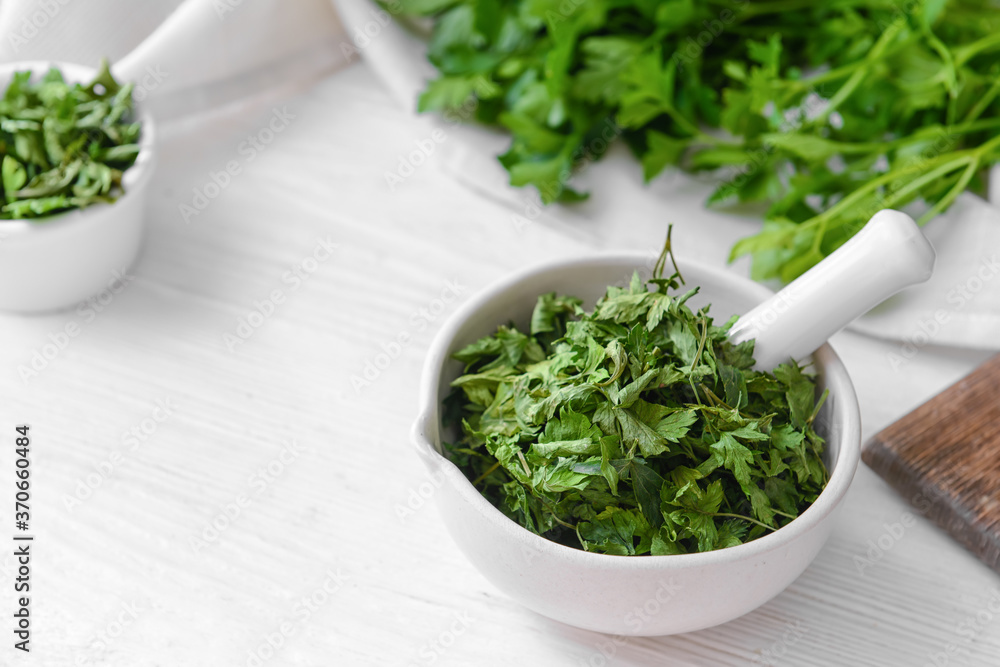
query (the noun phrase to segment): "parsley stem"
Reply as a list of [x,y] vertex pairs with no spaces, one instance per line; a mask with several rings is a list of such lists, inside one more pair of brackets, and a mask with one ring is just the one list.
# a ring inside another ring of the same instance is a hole
[[928,211],[920,217],[919,223],[924,224],[944,210],[963,192],[965,188],[978,171],[983,161],[996,147],[1000,146],[1000,135],[971,151],[972,159],[954,186]]
[[[851,76],[859,69],[874,62],[869,53],[868,58],[822,72],[794,82],[799,89],[812,90],[819,85],[838,80]],[[904,47],[909,42],[902,42],[894,45],[886,44],[878,55],[883,58],[893,54],[898,50]],[[883,36],[890,31],[887,29]]]
[[[885,173],[879,177],[868,181],[825,211],[802,223],[801,228],[819,226],[825,231],[827,221],[834,220],[842,213],[879,188],[898,179],[905,173],[911,170],[911,166],[903,166]],[[925,167],[944,163],[894,193],[881,202],[880,208],[889,208],[901,200],[903,195],[907,194],[967,163],[969,154],[965,151],[940,155],[927,161]]]
[[1000,146],[1000,134],[985,143],[974,149],[972,151],[981,158],[987,157],[996,147]]
[[[929,160],[929,164],[944,163],[910,182],[877,202],[878,209],[893,208],[898,205],[909,201],[922,187],[960,168],[978,165],[980,160],[975,149],[946,154]],[[829,226],[841,213],[845,212],[884,185],[900,179],[911,167],[905,166],[885,173],[880,177],[867,182],[830,208],[800,225],[800,229],[804,230],[818,226],[811,249],[819,254],[821,245]],[[952,190],[943,199],[947,200],[943,206],[933,208],[929,213],[935,214],[947,206],[962,190]],[[867,220],[857,220],[846,217],[840,220],[839,226],[855,223],[865,224]],[[925,215],[920,218],[920,224],[925,224],[932,216]],[[972,169],[968,179],[964,179],[963,189],[977,169]],[[979,148],[991,147],[996,142],[991,141]]]
[[[1000,92],[1000,78],[997,78],[987,91],[968,112],[964,121],[972,121],[978,118],[994,100]],[[988,119],[994,121],[999,119]]]
[[922,215],[919,222],[924,224],[948,207],[961,192],[963,192],[980,167],[980,161],[974,158],[968,165],[955,184],[932,208]]
[[725,513],[721,512],[713,513],[706,513],[702,512],[703,514],[707,514],[711,516],[717,516],[741,519],[751,523],[755,524],[773,532],[777,529],[752,518],[746,516],[733,513]]
[[681,129],[690,134],[692,138],[704,143],[714,145],[727,144],[726,140],[708,134],[704,132],[695,124],[684,116],[672,105],[668,105],[664,104],[660,109],[675,122]]
[[485,471],[476,478],[472,483],[473,486],[477,486],[488,476],[500,467],[500,461],[498,460]]
[[696,354],[692,362],[690,369],[692,373],[699,362],[704,351],[707,335],[708,326],[706,318],[703,317],[700,321],[701,327],[701,332],[699,344]]
[[[770,14],[781,14],[799,9],[808,8],[814,8],[816,4],[815,0],[780,0],[769,2],[759,2],[751,3],[744,9],[738,13],[745,14],[748,19],[756,16]],[[843,2],[838,4],[844,6],[855,5],[862,6],[867,4],[867,0],[857,0],[854,2]]]
[[811,426],[818,415],[820,410],[825,403],[829,395],[829,388],[825,388],[819,400],[817,401],[813,411],[809,418],[806,421],[807,424]]
[[[954,143],[958,135],[971,133],[987,129],[1000,127],[1000,118],[993,118],[978,120],[973,119],[981,113],[981,110],[974,114],[970,113],[965,122],[952,125],[937,125],[927,126],[916,132],[886,142],[876,143],[843,144],[843,153],[865,153],[866,149],[887,151],[911,144],[924,142],[933,137],[943,137]],[[996,95],[995,91],[991,96],[989,92],[986,107]],[[1000,93],[1000,79],[994,85]]]
[[945,66],[940,69],[933,79],[943,84],[947,90],[949,98],[946,110],[946,118],[949,125],[954,124],[957,108],[956,104],[958,100],[958,84],[956,78],[956,66],[951,52],[929,28],[925,27],[924,32],[928,44],[940,57]]
[[678,267],[672,251],[672,231],[673,223],[668,225],[667,236],[662,250],[653,270],[653,277],[656,279],[662,279],[662,275],[666,264],[666,260],[669,258],[674,268],[675,273],[682,284],[686,284]]
[[954,61],[957,68],[963,65],[981,52],[1000,45],[1000,33],[995,32],[976,41],[958,48],[954,49]]
[[926,126],[914,132],[888,141],[876,142],[857,142],[841,141],[833,142],[841,155],[865,155],[875,152],[886,152],[897,149],[902,146],[924,142],[933,137],[944,137],[954,142],[959,135],[1000,127],[1000,118],[976,119],[992,103],[1000,92],[1000,80],[999,78],[970,111],[963,122],[955,124],[938,124]]
[[717,407],[721,406],[728,410],[734,409],[718,396],[708,387],[704,383],[700,383],[699,385],[705,393],[711,404],[711,407]]
[[554,521],[563,526],[564,527],[572,529],[576,532],[577,527],[561,519],[558,515],[548,499],[540,495],[534,494],[540,501]]
[[816,254],[821,254],[821,249],[822,241],[825,236],[830,218],[824,218],[821,222],[818,229],[815,234],[811,248],[812,252]]
[[517,455],[520,462],[527,477],[531,479],[532,473],[524,456],[522,452],[518,449]]
[[689,376],[688,381],[689,387],[691,388],[694,398],[698,405],[702,405],[702,402],[694,383],[693,379]]
[[907,201],[910,194],[915,193],[925,185],[936,180],[957,169],[966,165],[978,165],[978,158],[973,155],[966,155],[944,164],[916,179],[892,193],[886,199],[881,208],[892,208],[899,202]]
[[814,121],[820,124],[825,123],[830,114],[838,108],[856,89],[869,73],[869,66],[873,64],[882,58],[887,48],[896,37],[905,23],[902,21],[894,21],[882,34],[878,40],[847,81],[830,100],[828,104]]

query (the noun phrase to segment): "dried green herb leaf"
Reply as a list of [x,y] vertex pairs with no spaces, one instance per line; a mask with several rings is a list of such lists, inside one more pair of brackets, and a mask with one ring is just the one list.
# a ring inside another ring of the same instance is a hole
[[466,364],[465,373],[454,381],[446,406],[457,406],[462,416],[462,440],[445,444],[445,450],[490,501],[528,529],[562,543],[604,553],[627,555],[687,553],[734,546],[778,528],[805,509],[818,495],[827,479],[821,458],[823,441],[812,428],[817,404],[813,379],[794,363],[783,364],[772,374],[753,370],[752,342],[734,345],[726,339],[733,320],[717,327],[707,310],[692,311],[685,303],[695,291],[677,296],[678,275],[663,279],[664,255],[654,278],[644,284],[636,277],[626,289],[611,286],[590,312],[575,298],[546,294],[538,298],[529,335],[509,325],[459,351],[454,357]]
[[118,85],[104,60],[93,81],[88,84],[67,84],[59,71],[53,68],[33,81],[31,72],[18,72],[12,78],[0,103],[0,149],[4,205],[0,210],[0,218],[36,218],[95,204],[114,202],[122,193],[122,175],[135,161],[139,152],[140,125],[133,120],[132,84]]

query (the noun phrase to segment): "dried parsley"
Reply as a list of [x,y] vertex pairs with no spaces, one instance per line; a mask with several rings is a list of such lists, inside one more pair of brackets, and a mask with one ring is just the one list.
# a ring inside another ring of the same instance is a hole
[[134,162],[139,151],[140,124],[133,119],[132,84],[119,85],[111,74],[107,62],[103,61],[95,78],[88,84],[67,84],[60,70],[53,68],[34,82],[30,71],[15,72],[0,103],[0,182],[4,204],[0,209],[0,219],[37,218],[98,203],[113,203],[122,193],[122,175]]
[[693,312],[686,303],[699,289],[677,294],[683,279],[678,271],[662,279],[670,249],[669,239],[652,278],[645,285],[636,272],[628,288],[610,287],[592,311],[585,311],[579,299],[550,293],[539,296],[527,334],[508,324],[453,355],[467,366],[446,401],[446,413],[462,421],[462,440],[445,444],[446,452],[488,500],[520,525],[557,542],[595,552],[624,555],[689,553],[724,548],[747,542],[787,524],[814,502],[829,478],[821,458],[824,442],[812,426],[826,393],[817,402],[815,381],[795,362],[779,365],[771,374],[753,370],[753,341],[733,345],[726,336],[736,317],[716,327],[706,307]]

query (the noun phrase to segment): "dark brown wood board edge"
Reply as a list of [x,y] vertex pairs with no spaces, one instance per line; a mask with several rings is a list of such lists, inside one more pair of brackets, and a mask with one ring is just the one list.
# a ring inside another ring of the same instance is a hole
[[[983,385],[1000,382],[1000,355],[996,355],[971,373],[864,442],[862,449],[862,460],[874,471],[882,477],[919,512],[934,522],[996,572],[1000,573],[1000,475],[988,480],[989,496],[997,501],[986,510],[976,511],[977,499],[953,491],[947,474],[953,471],[917,465],[912,456],[924,442],[929,447],[939,447],[946,441],[923,428],[931,418],[939,420],[947,417],[968,419],[971,415],[958,413],[958,408],[966,406],[965,397],[983,390]],[[951,454],[969,450],[978,443],[964,442],[948,442]],[[1000,391],[991,395],[989,406],[981,411],[1000,410]],[[1000,438],[993,442],[1000,452]]]
[[876,435],[865,442],[862,451],[862,458],[868,466],[878,474],[920,514],[926,517],[972,553],[991,569],[1000,574],[1000,534],[984,530],[975,513],[961,503],[961,499],[947,493],[929,480],[916,474],[910,465]]

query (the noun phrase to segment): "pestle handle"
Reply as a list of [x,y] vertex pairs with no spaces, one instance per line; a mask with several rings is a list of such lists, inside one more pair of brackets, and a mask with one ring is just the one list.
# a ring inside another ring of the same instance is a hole
[[935,257],[934,250],[913,220],[902,212],[887,209],[877,212],[861,231],[826,258],[774,295],[741,317],[730,330],[730,339],[737,343],[755,337],[755,368],[768,371],[791,358],[798,360],[812,353],[832,335],[879,303],[908,286],[925,281],[932,275]]

